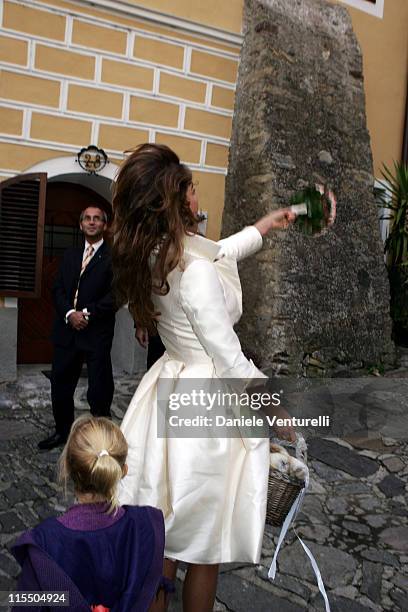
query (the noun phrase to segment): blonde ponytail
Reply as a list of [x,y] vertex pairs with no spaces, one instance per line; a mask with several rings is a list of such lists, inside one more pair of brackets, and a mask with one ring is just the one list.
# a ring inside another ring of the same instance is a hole
[[126,441],[118,426],[108,419],[101,417],[97,418],[85,416],[76,420],[73,425],[66,445],[60,459],[60,480],[66,485],[68,479],[72,480],[76,493],[83,494],[87,493],[96,495],[109,502],[109,512],[113,511],[118,505],[116,494],[117,485],[124,474],[125,465],[128,449]]

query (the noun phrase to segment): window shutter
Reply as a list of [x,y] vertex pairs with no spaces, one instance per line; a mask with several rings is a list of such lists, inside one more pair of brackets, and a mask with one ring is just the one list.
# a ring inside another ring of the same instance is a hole
[[43,239],[47,176],[46,172],[21,175],[4,181],[0,183],[0,296],[15,297],[41,297],[41,277],[43,253]]

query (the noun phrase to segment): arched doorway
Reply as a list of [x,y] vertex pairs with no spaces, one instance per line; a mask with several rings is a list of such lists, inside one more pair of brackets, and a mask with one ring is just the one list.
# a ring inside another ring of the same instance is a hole
[[41,295],[38,299],[18,298],[17,350],[17,363],[50,363],[52,356],[52,346],[49,339],[51,332],[54,315],[51,291],[60,260],[65,249],[71,246],[79,246],[82,242],[78,223],[81,210],[91,203],[99,205],[110,215],[111,209],[111,186],[119,166],[110,162],[97,174],[84,171],[79,165],[75,156],[64,156],[45,160],[27,169],[24,173],[47,173],[47,188],[44,231],[44,248],[42,272]]
[[[111,207],[110,201],[91,188],[84,185],[84,179],[80,182],[73,182],[73,175],[68,175],[71,180],[65,180],[66,176],[62,175],[49,179],[47,185],[44,232],[44,248],[42,270],[41,297],[37,299],[20,298],[18,311],[17,360],[18,364],[50,363],[52,359],[52,346],[50,338],[54,316],[54,309],[52,299],[52,288],[63,253],[68,247],[78,247],[82,245],[82,238],[78,223],[81,211],[89,205],[95,205],[100,207],[110,215]],[[110,193],[110,187],[104,193]]]
[[[0,370],[0,381],[15,380],[17,375],[16,363],[51,363],[51,346],[49,336],[54,316],[51,298],[51,289],[54,276],[63,250],[77,241],[79,234],[78,224],[80,211],[90,202],[98,202],[106,210],[110,210],[112,184],[119,167],[113,163],[109,163],[97,174],[90,174],[80,168],[74,156],[65,156],[46,160],[26,170],[19,177],[24,183],[24,177],[44,177],[49,198],[45,200],[45,222],[44,265],[39,269],[43,274],[42,282],[35,293],[36,299],[18,296],[7,297],[7,307],[0,310],[0,336],[8,339],[7,343],[0,344],[0,362],[4,364],[6,359],[8,366],[3,374]],[[111,356],[114,372],[119,373],[133,373],[145,368],[146,351],[140,348],[135,340],[133,320],[125,306],[117,312]],[[17,361],[17,345],[19,357]]]

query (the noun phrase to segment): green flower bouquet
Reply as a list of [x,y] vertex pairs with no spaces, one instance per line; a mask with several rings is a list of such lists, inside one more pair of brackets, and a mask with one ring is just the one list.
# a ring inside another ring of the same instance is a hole
[[337,204],[335,194],[325,186],[316,184],[294,194],[290,200],[291,210],[298,216],[295,222],[295,226],[302,234],[315,236],[324,234],[327,230],[334,222],[336,215],[336,208]]

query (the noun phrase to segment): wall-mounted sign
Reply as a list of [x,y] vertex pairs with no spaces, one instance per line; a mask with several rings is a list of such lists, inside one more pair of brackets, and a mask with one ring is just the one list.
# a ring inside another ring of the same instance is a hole
[[92,145],[81,149],[77,156],[76,160],[79,164],[82,169],[91,174],[95,174],[99,172],[109,163],[108,158],[104,150]]
[[378,18],[382,19],[383,17],[385,0],[340,0],[342,3],[367,13]]

